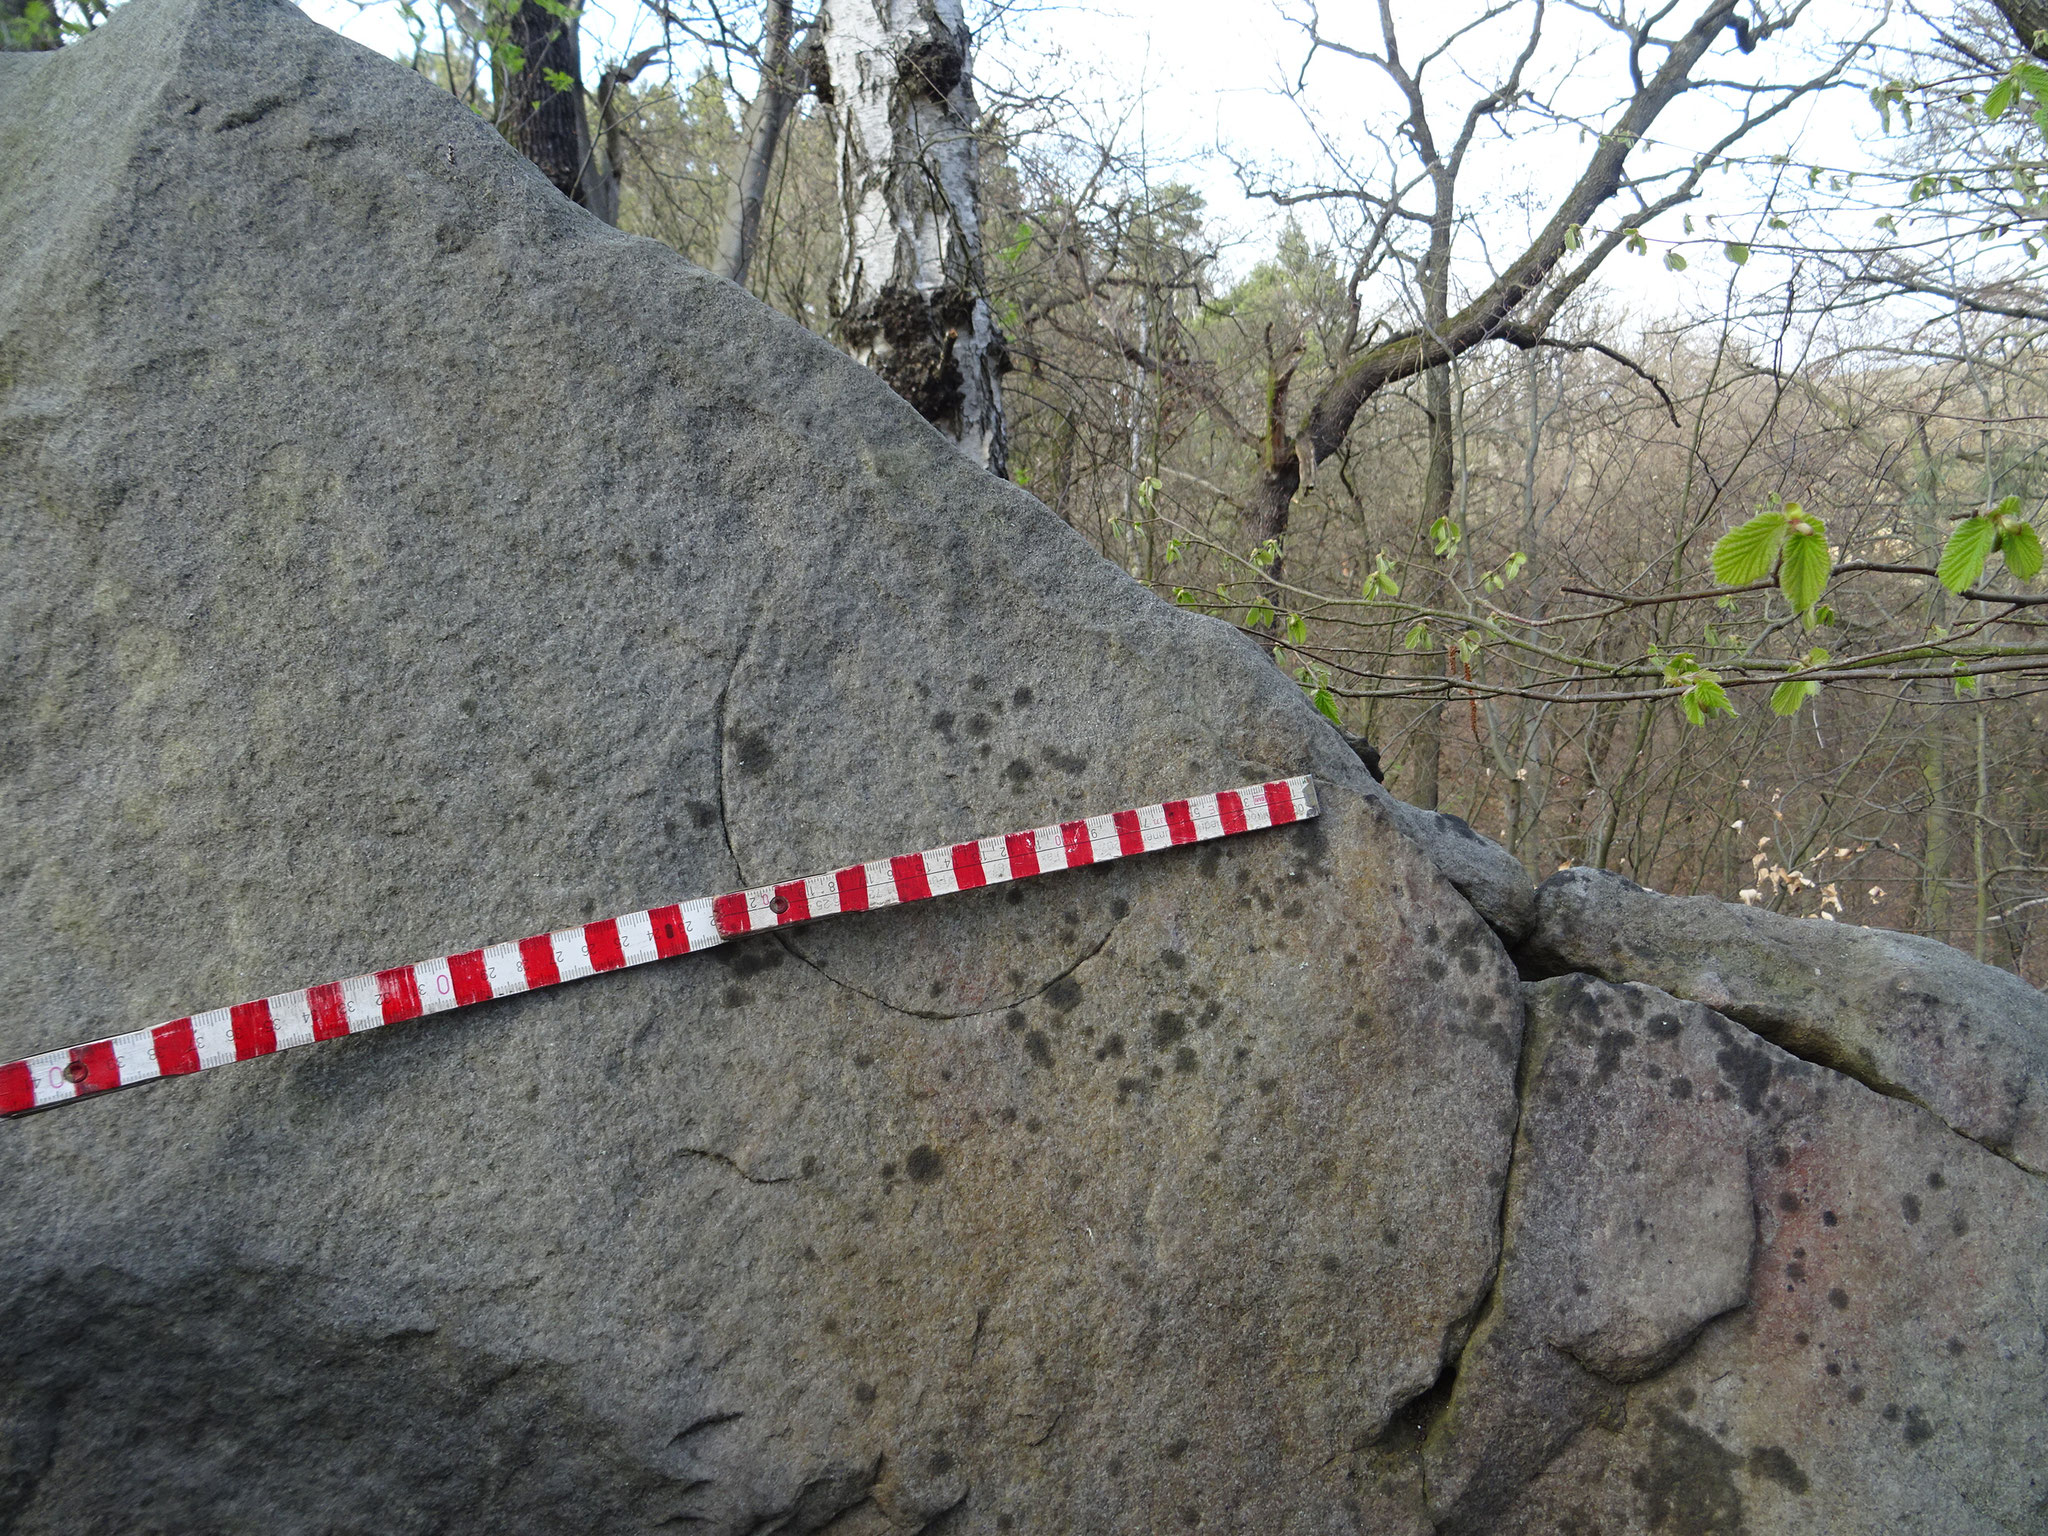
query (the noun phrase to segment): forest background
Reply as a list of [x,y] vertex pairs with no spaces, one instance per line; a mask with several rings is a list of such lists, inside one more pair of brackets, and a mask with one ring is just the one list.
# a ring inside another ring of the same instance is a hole
[[[1536,878],[1578,863],[1614,869],[1657,889],[1926,934],[2048,984],[2048,617],[2038,531],[2048,486],[2048,272],[2043,265],[2048,9],[2040,0],[1794,0],[1790,5],[1606,0],[1381,0],[1322,12],[1309,0],[1262,9],[1230,97],[1188,101],[1130,49],[1147,17],[1001,1],[857,0],[827,23],[783,0],[311,0],[314,16],[396,55],[495,123],[570,195],[624,229],[660,240],[859,355],[972,452],[1034,494],[1136,580],[1252,635],[1339,726],[1376,744],[1394,793],[1458,815],[1515,851]],[[889,288],[859,261],[922,185],[943,229],[925,261],[933,352],[919,371],[889,349]],[[0,0],[0,41],[58,47],[104,20],[106,0]],[[855,100],[886,49],[925,99]],[[1161,34],[1211,20],[1199,2],[1151,18]]]

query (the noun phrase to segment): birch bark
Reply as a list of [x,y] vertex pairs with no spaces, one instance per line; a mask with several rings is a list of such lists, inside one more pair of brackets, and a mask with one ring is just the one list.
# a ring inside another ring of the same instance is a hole
[[835,295],[835,323],[840,342],[975,459],[997,474],[1007,474],[1001,381],[1008,354],[985,294],[980,225],[980,185],[970,39],[959,0],[836,0],[821,23],[829,81],[816,82],[833,118],[839,150],[838,182],[847,243]]

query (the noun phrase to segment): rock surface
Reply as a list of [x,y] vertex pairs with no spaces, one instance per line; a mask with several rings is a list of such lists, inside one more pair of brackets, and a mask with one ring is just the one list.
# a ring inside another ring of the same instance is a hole
[[12,1056],[274,990],[741,883],[1284,772],[1317,772],[1327,815],[1309,828],[821,928],[100,1100],[0,1128],[0,1531],[809,1531],[1399,1530],[1422,1517],[1359,1489],[1358,1450],[1437,1375],[1491,1282],[1512,1129],[1521,996],[1501,945],[1409,840],[1354,756],[1254,646],[1145,594],[1022,493],[975,470],[872,376],[727,285],[586,217],[445,94],[267,0],[136,0],[75,48],[0,64],[0,880],[0,1055]]
[[[1996,1534],[2048,1528],[2048,1184],[1948,1130],[1934,1115],[1791,1056],[1715,1012],[1652,990],[1570,976],[1530,986],[1523,1115],[1508,1202],[1502,1276],[1421,1456],[1440,1530],[1560,1535],[1591,1532]],[[1647,1381],[1693,1331],[1698,1341]]]
[[1390,809],[1400,830],[1420,845],[1466,899],[1511,946],[1523,943],[1535,928],[1537,917],[1537,892],[1520,860],[1508,849],[1481,834],[1458,816],[1416,807],[1390,798]]
[[1527,941],[1524,959],[1549,972],[1585,972],[1614,981],[1638,981],[1714,1008],[1806,1058],[1827,1063],[1884,1092],[1925,1106],[1952,1128],[2037,1173],[2048,1172],[2048,997],[2009,972],[1977,963],[1944,943],[1916,936],[1785,916],[1709,898],[1675,898],[1648,891],[1618,875],[1577,867],[1552,876],[1539,890],[1536,928]]
[[[1309,826],[802,930],[0,1125],[0,1536],[87,1531],[908,1533],[1951,1532],[2048,1530],[2047,1239],[2025,996],[1949,952],[1755,923],[1580,877],[1533,893],[1516,861],[1454,819],[1398,806],[1256,647],[1145,594],[1021,492],[981,474],[873,377],[725,284],[584,216],[447,96],[268,0],[133,0],[75,48],[0,59],[0,636],[0,1058],[473,943],[957,838],[1289,772],[1315,772],[1326,814]],[[1578,977],[1521,987],[1496,931],[1532,965],[1662,975],[1792,1045],[1931,1106],[1882,1097],[1699,1006]],[[1896,974],[1929,1000],[1910,1029],[1872,1023]]]

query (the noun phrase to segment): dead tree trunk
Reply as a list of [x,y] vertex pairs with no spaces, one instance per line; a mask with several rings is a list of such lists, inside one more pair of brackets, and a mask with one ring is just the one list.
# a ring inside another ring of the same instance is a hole
[[981,248],[979,171],[969,35],[959,0],[851,0],[821,16],[827,74],[819,95],[829,105],[838,141],[838,182],[847,243],[834,297],[839,341],[974,459],[999,475],[1007,472],[1001,380],[1008,354],[985,295]]

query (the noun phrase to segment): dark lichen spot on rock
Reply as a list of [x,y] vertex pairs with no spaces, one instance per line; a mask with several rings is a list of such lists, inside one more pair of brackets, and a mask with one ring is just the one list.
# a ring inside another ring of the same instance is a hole
[[896,1177],[898,1170],[897,1164],[892,1161],[882,1163],[880,1170],[880,1175],[885,1181]]
[[1061,1014],[1072,1011],[1081,1002],[1083,990],[1079,982],[1071,976],[1063,976],[1049,985],[1044,995],[1048,1005]]
[[955,719],[954,713],[946,709],[932,715],[931,722],[932,729],[949,743],[955,741],[954,731]]
[[1624,1029],[1606,1029],[1599,1036],[1596,1057],[1596,1086],[1604,1086],[1619,1068],[1623,1052],[1636,1045],[1636,1037],[1631,1031]]
[[1053,1055],[1046,1034],[1041,1030],[1033,1029],[1024,1036],[1025,1051],[1038,1066],[1051,1067],[1053,1063]]
[[1039,1134],[1043,1129],[1043,1122],[1037,1116],[1026,1118],[1025,1127],[1028,1134]]
[[1946,1349],[1951,1356],[1959,1356],[1964,1353],[1966,1347],[1960,1338],[1952,1336],[1947,1340]]
[[1160,961],[1169,970],[1178,971],[1185,970],[1187,963],[1185,956],[1179,951],[1171,949],[1165,949],[1160,952]]
[[1631,1474],[1631,1482],[1642,1493],[1645,1522],[1651,1530],[1678,1536],[1738,1536],[1743,1529],[1743,1504],[1732,1475],[1742,1460],[1707,1433],[1666,1409],[1657,1409],[1649,1460]]
[[1020,708],[1028,706],[1033,702],[1034,698],[1033,690],[1028,686],[1019,686],[1013,692],[1011,698],[1012,705]]
[[1019,791],[1034,777],[1034,769],[1026,759],[1018,758],[1010,761],[1002,771],[1002,777],[1010,786],[1013,791]]
[[1830,1305],[1838,1311],[1846,1310],[1851,1302],[1848,1294],[1842,1287],[1834,1287],[1829,1290],[1827,1298]]
[[761,732],[742,729],[733,735],[734,762],[742,774],[756,776],[764,772],[774,762],[775,754],[766,736]]
[[1789,1190],[1780,1192],[1776,1204],[1782,1212],[1791,1213],[1799,1211],[1802,1207],[1802,1202],[1797,1194]]
[[1659,1014],[1648,1021],[1647,1027],[1652,1037],[1659,1040],[1671,1040],[1681,1033],[1682,1025],[1678,1018],[1669,1014]]
[[1277,1088],[1278,1084],[1277,1078],[1268,1077],[1259,1079],[1256,1085],[1257,1091],[1261,1094],[1269,1094]]
[[877,1394],[877,1388],[871,1383],[863,1381],[855,1385],[853,1394],[856,1401],[862,1404],[869,1404],[875,1401]]
[[1431,954],[1425,962],[1424,973],[1433,984],[1443,982],[1449,974],[1449,966],[1441,956]]
[[738,985],[729,985],[722,991],[720,1000],[723,1007],[730,1008],[743,1007],[752,1001],[752,994]]
[[1185,1018],[1180,1014],[1170,1010],[1162,1010],[1155,1019],[1152,1028],[1152,1043],[1156,1049],[1164,1049],[1181,1040],[1186,1032]]
[[1791,1154],[1788,1149],[1782,1146],[1777,1146],[1772,1149],[1771,1157],[1773,1165],[1780,1168],[1789,1166],[1791,1159]]
[[1122,1104],[1134,1093],[1143,1091],[1145,1084],[1141,1078],[1125,1076],[1118,1079],[1116,1084],[1118,1104]]
[[1832,1228],[1838,1225],[1838,1218],[1835,1212],[1825,1209],[1822,1213],[1823,1226]]
[[1728,1083],[1734,1087],[1744,1109],[1753,1114],[1761,1114],[1764,1107],[1764,1095],[1772,1075],[1772,1062],[1763,1049],[1749,1049],[1732,1042],[1717,1053],[1716,1063]]
[[1176,1071],[1184,1074],[1196,1072],[1198,1065],[1198,1059],[1196,1053],[1191,1047],[1183,1046],[1176,1051],[1174,1061]]
[[1007,1028],[1014,1031],[1023,1029],[1027,1022],[1026,1016],[1021,1010],[1013,1009],[1007,1012],[1004,1017],[1004,1023]]
[[864,1070],[873,1064],[874,1059],[871,1055],[864,1053],[857,1053],[853,1059],[853,1063],[856,1068]]
[[1095,1058],[1099,1061],[1123,1057],[1125,1052],[1125,1043],[1122,1035],[1112,1033],[1095,1052]]
[[1165,1460],[1176,1462],[1184,1458],[1190,1447],[1190,1441],[1184,1437],[1168,1443],[1162,1450],[1162,1455]]
[[1111,899],[1110,908],[1112,918],[1120,920],[1128,915],[1131,909],[1128,901],[1119,897]]
[[1906,1411],[1903,1437],[1908,1445],[1918,1445],[1932,1438],[1935,1432],[1933,1427],[1920,1407],[1912,1406]]
[[1680,1075],[1673,1079],[1667,1090],[1670,1097],[1675,1100],[1684,1100],[1692,1098],[1694,1086],[1688,1076]]
[[1856,1384],[1851,1387],[1847,1395],[1849,1402],[1853,1405],[1859,1404],[1864,1400],[1867,1390],[1862,1384]]
[[1340,1272],[1341,1262],[1335,1254],[1325,1254],[1320,1261],[1320,1267],[1325,1274],[1334,1275]]
[[1901,1209],[1905,1221],[1910,1224],[1918,1223],[1921,1216],[1921,1204],[1917,1195],[1907,1193],[1901,1197]]
[[1206,878],[1214,878],[1219,873],[1222,856],[1221,849],[1212,846],[1203,850],[1196,861],[1197,873]]
[[1075,754],[1066,753],[1054,746],[1046,745],[1041,747],[1041,756],[1052,766],[1067,774],[1076,775],[1084,773],[1089,763],[1086,758]]
[[922,1145],[910,1151],[905,1163],[905,1173],[915,1183],[924,1184],[933,1182],[940,1178],[945,1170],[942,1155],[929,1145]]
[[1927,1184],[1930,1189],[1939,1190],[1945,1187],[1945,1178],[1939,1170],[1928,1173]]
[[1969,1225],[1967,1219],[1959,1213],[1952,1217],[1950,1224],[1950,1229],[1953,1235],[1960,1237],[1966,1235],[1969,1230]]
[[976,713],[966,721],[966,730],[970,736],[978,739],[987,736],[992,729],[992,722],[988,714]]
[[1805,1473],[1782,1447],[1774,1445],[1755,1448],[1750,1451],[1747,1462],[1747,1471],[1752,1477],[1766,1479],[1776,1483],[1796,1495],[1804,1495],[1809,1491],[1810,1483]]

